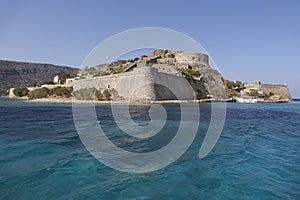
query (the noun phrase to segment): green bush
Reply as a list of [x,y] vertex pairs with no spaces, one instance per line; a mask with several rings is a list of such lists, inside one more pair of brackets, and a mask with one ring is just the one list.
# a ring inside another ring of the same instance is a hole
[[252,92],[248,92],[247,95],[257,97],[261,95],[257,92],[259,91],[250,91]]
[[8,96],[9,95],[9,91],[7,91],[3,92],[4,97],[5,96]]
[[234,85],[234,86],[239,88],[242,87],[243,83],[240,81],[236,81]]
[[123,68],[120,67],[116,67],[118,68],[114,68],[112,71],[112,74],[118,74],[123,72],[124,71]]
[[94,100],[95,98],[96,92],[96,88],[92,87],[94,88],[86,88],[74,91],[73,92],[73,96],[75,99],[82,100]]
[[13,91],[14,95],[18,97],[28,96],[27,95],[29,94],[29,90],[27,88],[23,87],[24,88],[15,88]]
[[226,94],[228,98],[236,97],[240,97],[241,94],[238,92],[234,90],[226,90]]
[[50,92],[48,88],[40,88],[35,90],[34,90],[29,93],[29,97],[30,99],[45,98],[50,94]]
[[180,71],[185,74],[191,76],[200,76],[200,73],[197,71],[192,69],[186,68],[181,68]]
[[113,92],[117,92],[113,89],[111,90],[108,89],[103,90],[102,92],[98,90],[96,90],[95,95],[97,99],[97,100],[102,101],[111,100],[112,95],[113,97]]
[[226,80],[225,82],[227,90],[228,89],[232,89],[234,86],[234,82],[232,81]]
[[106,100],[111,100],[111,96],[112,96],[111,92],[107,89],[106,88],[103,92],[103,96],[104,96]]
[[73,87],[71,86],[72,87],[67,87],[67,88],[70,92],[71,94],[73,91]]
[[97,99],[97,100],[101,101],[105,100],[105,98],[103,94],[100,92],[102,91],[96,90],[95,95]]
[[74,71],[64,74],[59,75],[59,79],[60,78],[62,83],[65,83],[66,81],[66,79],[71,78],[75,78],[77,75],[79,71],[80,70],[75,70],[77,71]]
[[66,87],[62,87],[58,86],[59,87],[56,87],[52,89],[50,89],[49,94],[52,95],[59,96],[70,97],[72,92],[67,88]]

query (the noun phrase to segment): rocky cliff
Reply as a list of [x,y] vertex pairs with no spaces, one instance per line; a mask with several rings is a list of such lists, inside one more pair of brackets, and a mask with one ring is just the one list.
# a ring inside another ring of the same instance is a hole
[[79,69],[74,68],[49,64],[34,63],[24,62],[20,62],[0,60],[0,92],[6,91],[8,89],[12,87],[30,87],[35,85],[39,85],[46,82],[52,81],[54,76],[56,75],[68,73]]

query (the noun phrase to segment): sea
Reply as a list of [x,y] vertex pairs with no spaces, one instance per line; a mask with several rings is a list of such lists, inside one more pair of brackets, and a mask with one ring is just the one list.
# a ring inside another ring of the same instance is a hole
[[[145,173],[130,173],[117,170],[107,166],[92,155],[85,147],[77,132],[73,116],[72,105],[66,104],[54,104],[32,103],[20,100],[0,98],[0,199],[6,200],[11,199],[115,199],[241,199],[300,199],[300,100],[285,104],[259,103],[253,104],[227,103],[225,123],[218,141],[210,153],[205,158],[199,158],[199,150],[211,122],[212,110],[212,105],[217,103],[205,103],[181,106],[197,106],[200,110],[200,118],[193,117],[197,109],[189,109],[189,113],[192,117],[185,119],[191,123],[200,123],[193,142],[181,156],[174,162],[158,170]],[[99,105],[95,106],[98,122],[108,136],[121,148],[138,153],[158,150],[168,144],[174,137],[182,119],[180,105],[174,104],[164,106],[167,116],[165,126],[159,133],[159,139],[148,141],[142,139],[136,140],[128,140],[127,134],[122,134],[115,122],[110,105]],[[129,110],[134,121],[140,125],[149,121],[149,105],[132,105]],[[190,134],[191,129],[185,128],[186,134]],[[126,125],[127,121],[121,122]],[[118,109],[123,109],[121,105]]]

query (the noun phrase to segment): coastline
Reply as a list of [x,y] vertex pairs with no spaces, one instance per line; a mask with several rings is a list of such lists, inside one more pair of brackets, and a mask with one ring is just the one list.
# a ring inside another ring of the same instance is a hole
[[[23,102],[34,103],[39,103],[60,104],[89,104],[104,105],[108,105],[112,104],[117,105],[128,105],[126,104],[135,105],[139,105],[160,104],[193,104],[197,103],[197,104],[201,103],[222,102],[234,103],[236,102],[231,100],[233,99],[212,99],[190,100],[140,100],[136,101],[118,100],[101,101],[93,100],[78,100],[71,98],[46,98],[30,99],[27,97],[18,97],[0,96],[2,97],[10,99],[17,99],[25,101]],[[256,103],[283,103],[283,102],[273,101],[269,101],[263,100],[265,101],[259,101]],[[290,102],[294,101],[294,98],[292,101],[288,101]]]
[[32,103],[45,103],[64,104],[91,104],[108,105],[106,104],[122,105],[131,104],[136,105],[155,104],[185,104],[200,103],[219,102],[226,102],[226,100],[222,99],[212,99],[192,100],[172,100],[152,101],[127,101],[121,100],[123,101],[104,101],[84,100],[76,100],[71,98],[69,99],[46,98],[45,98],[40,98],[42,99],[34,99],[28,100],[27,98],[27,102]]

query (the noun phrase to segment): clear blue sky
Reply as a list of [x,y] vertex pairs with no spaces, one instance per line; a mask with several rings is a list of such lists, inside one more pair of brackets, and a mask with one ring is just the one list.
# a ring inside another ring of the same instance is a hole
[[21,61],[42,62],[79,67],[86,56],[96,45],[112,35],[128,29],[140,27],[163,27],[173,29],[186,34],[198,41],[211,55],[223,75],[229,79],[247,82],[260,80],[266,83],[288,83],[293,97],[300,97],[300,67],[299,63],[300,55],[300,1],[285,0],[243,1],[238,0],[218,1],[158,1],[154,0],[148,1],[138,0],[116,1],[112,0],[102,1],[80,0],[76,1],[42,0],[31,1],[0,0],[0,59]]

